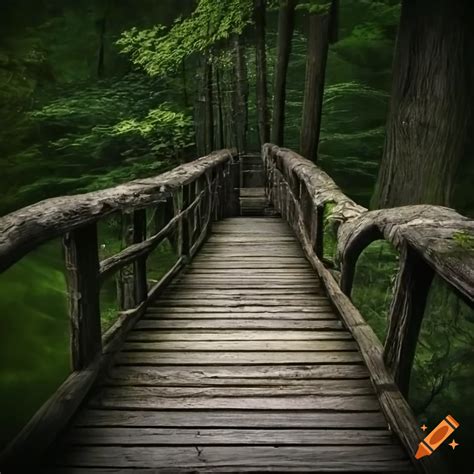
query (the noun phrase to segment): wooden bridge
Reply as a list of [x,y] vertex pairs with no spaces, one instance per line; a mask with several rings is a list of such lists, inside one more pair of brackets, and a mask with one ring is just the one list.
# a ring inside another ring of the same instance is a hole
[[[2,472],[22,472],[28,466],[44,472],[73,473],[168,472],[444,472],[438,455],[414,461],[414,451],[423,436],[405,399],[427,294],[435,272],[472,306],[474,298],[474,260],[471,253],[461,252],[454,236],[459,233],[474,233],[474,222],[445,207],[418,206],[369,212],[349,199],[323,171],[294,152],[266,144],[262,157],[240,156],[230,150],[217,152],[154,178],[140,180],[96,193],[51,199],[0,218],[0,272],[7,269],[34,248],[49,240],[63,235],[69,292],[72,374],[2,454]],[[350,300],[355,265],[361,252],[375,239],[386,239],[400,251],[400,267],[390,312],[388,336],[384,348]],[[99,262],[97,221],[121,211],[124,225],[124,250]],[[123,310],[114,326],[101,334],[99,295],[102,281],[119,271],[119,295]],[[176,263],[160,282],[149,289],[147,281],[147,259],[163,240],[170,239],[179,253]],[[336,268],[327,268],[323,258],[324,206],[332,203],[331,219],[338,228]],[[154,222],[153,231],[147,231],[147,213],[151,208]]]

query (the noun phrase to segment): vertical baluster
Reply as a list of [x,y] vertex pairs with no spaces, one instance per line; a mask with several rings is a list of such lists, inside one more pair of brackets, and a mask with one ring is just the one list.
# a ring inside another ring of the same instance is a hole
[[[136,306],[137,306],[146,300],[148,293],[147,272],[146,265],[146,257],[141,257],[135,262],[134,267],[135,290],[136,300]],[[139,210],[134,212],[133,217],[133,242],[134,244],[142,242],[146,239],[147,227],[146,210]]]
[[[190,230],[190,221],[192,218],[191,214],[187,213],[184,213],[181,219],[182,235],[181,256],[187,257],[189,254],[192,243],[191,244],[192,236]],[[190,184],[182,186],[182,210],[186,210],[192,202],[192,194],[191,185]]]
[[94,223],[65,235],[64,239],[65,257],[68,290],[69,310],[71,329],[71,360],[73,370],[80,370],[86,368],[101,351],[101,337],[99,285],[99,261],[98,248],[97,225]]
[[391,304],[389,315],[389,329],[387,335],[384,352],[384,358],[388,368],[393,374],[402,394],[407,398],[408,394],[410,377],[417,343],[425,309],[428,294],[434,275],[434,271],[423,259],[419,254],[408,245],[404,245],[401,252],[400,267],[395,287],[394,297]]

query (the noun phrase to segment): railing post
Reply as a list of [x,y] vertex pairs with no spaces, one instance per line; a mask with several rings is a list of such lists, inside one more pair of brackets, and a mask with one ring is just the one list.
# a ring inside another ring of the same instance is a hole
[[240,161],[231,159],[228,163],[228,172],[226,176],[226,183],[225,210],[225,217],[234,217],[240,215]]
[[82,370],[90,364],[102,350],[101,341],[99,269],[97,226],[95,223],[66,234],[64,239],[65,259],[68,289],[69,310],[71,329],[71,357],[72,367],[74,371]]
[[406,397],[408,396],[410,377],[417,343],[426,305],[427,298],[435,272],[414,249],[405,244],[401,252],[400,267],[396,282],[394,295],[389,312],[389,326],[384,351],[384,359],[388,369],[393,375],[402,394]]
[[311,232],[313,247],[317,256],[321,260],[324,256],[324,206],[316,206],[312,213],[312,228]]
[[[189,256],[191,246],[191,242],[190,225],[190,217],[188,213],[186,213],[181,217],[182,235],[180,253],[181,256],[185,257]],[[186,210],[192,202],[191,189],[190,184],[182,186],[182,210]]]
[[[119,290],[119,306],[121,310],[127,310],[135,308],[147,298],[148,289],[147,285],[146,264],[146,257],[138,259],[132,266],[123,268],[120,272],[118,284]],[[133,212],[124,212],[122,215],[122,244],[123,248],[141,242],[146,239],[146,210],[140,210]]]
[[[136,298],[136,304],[137,306],[147,299],[148,291],[147,274],[146,263],[147,257],[140,257],[134,265],[135,290]],[[134,212],[133,217],[133,243],[135,244],[146,240],[147,228],[146,210],[139,210]]]

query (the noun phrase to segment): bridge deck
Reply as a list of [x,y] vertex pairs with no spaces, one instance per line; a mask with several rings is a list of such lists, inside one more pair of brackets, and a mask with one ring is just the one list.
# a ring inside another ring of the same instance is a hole
[[95,391],[81,410],[49,463],[55,465],[47,472],[129,472],[138,470],[227,472],[231,471],[406,472],[412,469],[407,456],[389,431],[355,342],[342,325],[289,227],[279,218],[242,218],[226,219],[214,225],[212,235],[188,269],[175,280],[130,334],[108,377]]

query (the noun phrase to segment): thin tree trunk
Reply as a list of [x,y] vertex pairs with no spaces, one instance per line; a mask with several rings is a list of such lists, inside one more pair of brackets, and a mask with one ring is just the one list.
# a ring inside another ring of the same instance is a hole
[[327,60],[329,44],[329,36],[330,14],[312,14],[309,19],[308,54],[307,58],[305,88],[303,107],[303,116],[301,130],[300,150],[301,155],[311,160],[317,161],[317,154],[320,135],[325,78]]
[[97,75],[99,79],[103,78],[105,71],[105,37],[106,33],[107,23],[106,12],[103,18],[97,21],[97,25],[99,32],[99,46],[97,64]]
[[286,95],[286,87],[288,66],[291,52],[293,32],[294,32],[295,9],[297,0],[280,0],[280,9],[278,27],[277,62],[275,76],[272,127],[271,138],[273,143],[280,146],[284,146],[285,109]]
[[212,63],[207,59],[205,61],[205,131],[205,135],[206,153],[213,151],[214,145],[214,120],[213,97],[213,85],[212,81],[213,77],[212,71],[213,71]]
[[216,120],[216,149],[224,149],[224,128],[223,105],[223,98],[221,82],[221,75],[219,66],[215,64],[214,70],[215,74],[216,88],[217,119]]
[[239,35],[235,35],[234,40],[234,49],[236,81],[235,98],[235,121],[237,136],[237,148],[241,153],[246,151],[247,147],[248,115],[248,100],[249,90],[246,64],[244,47],[242,43],[242,39]]
[[183,97],[183,104],[185,108],[189,107],[189,100],[187,88],[187,78],[186,63],[184,59],[182,62],[182,77]]
[[468,74],[472,62],[468,57],[474,46],[472,42],[472,0],[403,0],[401,21],[395,56],[393,85],[385,148],[372,205],[380,208],[423,203],[449,205],[457,168],[466,150],[470,118],[472,117],[472,82]]
[[255,14],[256,36],[256,67],[257,103],[258,125],[260,146],[270,141],[270,128],[269,121],[268,98],[267,70],[266,53],[266,0],[255,0]]

